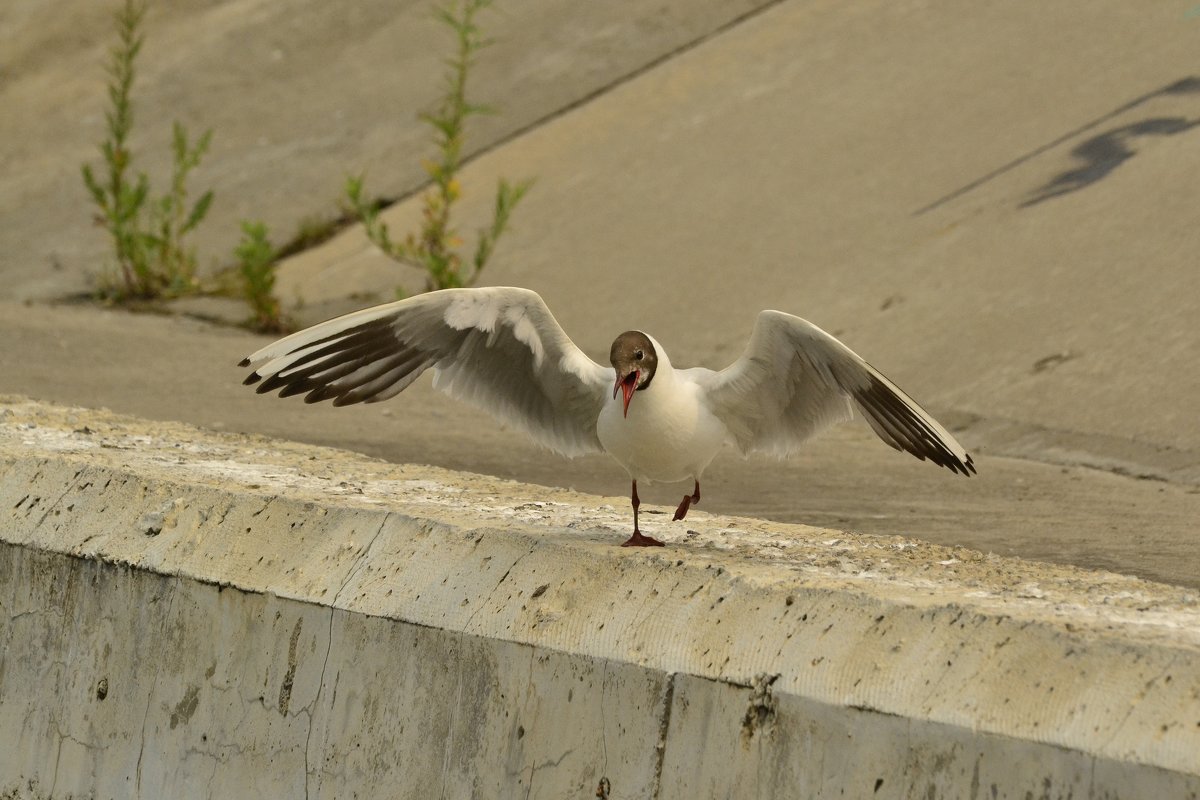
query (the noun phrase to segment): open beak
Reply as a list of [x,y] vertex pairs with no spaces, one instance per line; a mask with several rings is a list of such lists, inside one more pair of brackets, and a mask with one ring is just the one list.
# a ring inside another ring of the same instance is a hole
[[626,375],[617,377],[614,387],[613,398],[615,399],[619,389],[623,394],[623,415],[627,417],[629,407],[633,394],[637,387],[640,379],[640,371],[634,370]]

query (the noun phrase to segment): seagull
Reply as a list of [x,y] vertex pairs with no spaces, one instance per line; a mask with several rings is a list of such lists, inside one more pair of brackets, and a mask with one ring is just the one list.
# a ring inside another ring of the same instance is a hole
[[744,353],[724,370],[674,368],[663,346],[642,330],[623,331],[611,344],[608,368],[592,360],[568,337],[536,291],[513,287],[444,289],[350,313],[287,336],[246,357],[238,366],[254,368],[243,383],[285,397],[303,394],[306,403],[331,400],[334,406],[380,402],[399,394],[429,367],[434,371],[434,387],[489,412],[501,422],[522,430],[546,448],[568,457],[604,451],[626,470],[632,482],[633,533],[621,546],[663,546],[663,542],[640,532],[638,482],[693,481],[694,490],[683,497],[672,519],[680,521],[699,500],[701,474],[727,442],[742,452],[786,457],[823,429],[851,418],[856,407],[884,443],[967,477],[976,472],[973,460],[953,436],[897,386],[833,336],[804,319],[777,310],[760,311]]

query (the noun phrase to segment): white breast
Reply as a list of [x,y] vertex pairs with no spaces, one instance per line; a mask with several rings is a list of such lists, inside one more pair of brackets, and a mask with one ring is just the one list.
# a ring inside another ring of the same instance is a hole
[[699,386],[662,363],[649,386],[636,392],[630,404],[627,417],[622,414],[622,400],[619,394],[605,403],[597,423],[598,438],[606,451],[623,466],[634,480],[671,482],[699,478],[727,438],[727,428],[699,401]]

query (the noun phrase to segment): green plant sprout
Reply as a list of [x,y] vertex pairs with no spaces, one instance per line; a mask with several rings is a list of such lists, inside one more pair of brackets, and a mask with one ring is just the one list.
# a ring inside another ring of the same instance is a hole
[[149,180],[145,173],[132,171],[133,158],[128,142],[134,119],[131,92],[135,76],[135,62],[143,43],[141,28],[146,8],[136,0],[127,0],[114,16],[119,43],[110,50],[108,94],[111,107],[106,111],[108,138],[99,145],[106,172],[101,181],[88,164],[82,166],[82,178],[98,210],[95,219],[112,237],[119,278],[106,277],[100,290],[101,297],[118,302],[173,297],[196,290],[196,253],[185,245],[184,237],[205,218],[213,198],[212,191],[205,192],[194,204],[188,205],[187,178],[209,148],[212,130],[206,132],[190,145],[186,131],[178,121],[173,124],[172,154],[173,167],[170,191],[151,202]]
[[279,333],[285,332],[288,326],[281,313],[279,300],[274,296],[274,286],[276,278],[275,264],[277,253],[270,243],[266,225],[259,221],[243,221],[241,225],[243,236],[235,251],[242,284],[242,294],[254,312],[249,326],[260,332]]
[[363,224],[369,240],[394,260],[424,270],[426,277],[426,290],[463,287],[473,284],[492,256],[497,242],[507,229],[512,212],[531,186],[532,180],[511,184],[506,179],[499,179],[491,225],[479,230],[474,254],[466,264],[458,249],[461,242],[451,221],[453,205],[460,199],[460,186],[457,176],[462,166],[466,120],[471,116],[491,112],[485,107],[472,104],[466,98],[467,79],[476,54],[491,43],[484,39],[475,22],[476,15],[491,5],[492,0],[466,0],[461,4],[438,8],[437,17],[453,31],[457,40],[456,54],[447,61],[446,91],[436,112],[420,114],[420,119],[434,128],[438,157],[423,164],[432,182],[422,195],[422,223],[418,233],[410,233],[401,241],[392,239],[387,224],[380,220],[380,203],[366,200],[363,193],[365,176],[348,176],[345,191],[350,207]]

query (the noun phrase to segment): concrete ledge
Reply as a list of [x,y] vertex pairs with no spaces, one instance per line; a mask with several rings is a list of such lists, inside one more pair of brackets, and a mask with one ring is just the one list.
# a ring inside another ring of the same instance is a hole
[[44,405],[0,397],[0,797],[31,797],[273,797],[590,797],[604,781],[611,797],[809,797],[1200,796],[1200,600],[1192,592],[1120,576],[1005,559],[913,541],[699,514],[683,525],[646,525],[672,546],[644,553],[616,548],[629,523],[626,503],[423,467],[392,465],[337,451]]

